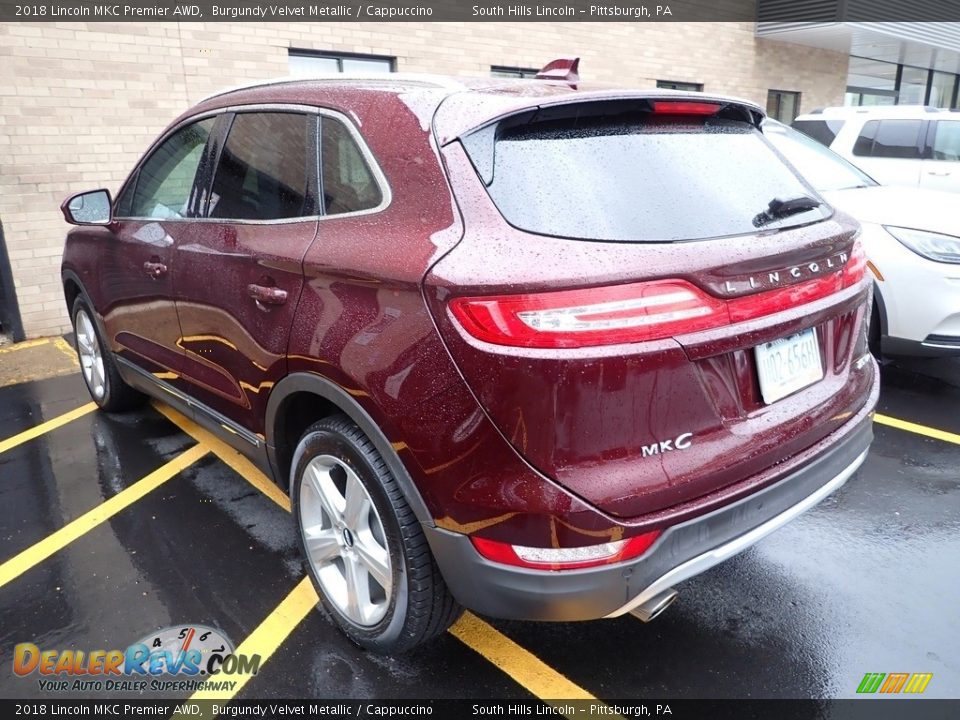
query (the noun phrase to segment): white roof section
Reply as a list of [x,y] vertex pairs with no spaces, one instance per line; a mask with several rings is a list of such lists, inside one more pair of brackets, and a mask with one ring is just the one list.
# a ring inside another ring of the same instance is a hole
[[956,110],[919,105],[884,105],[880,106],[838,106],[824,108],[801,114],[795,119],[818,119],[834,117],[846,117],[862,115],[880,118],[925,119],[932,115],[945,114],[957,114]]

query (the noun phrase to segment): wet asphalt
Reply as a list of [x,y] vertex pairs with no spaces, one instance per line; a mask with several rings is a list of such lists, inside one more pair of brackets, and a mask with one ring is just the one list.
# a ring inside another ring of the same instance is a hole
[[[544,624],[489,621],[496,629],[597,698],[848,698],[867,672],[933,672],[924,697],[960,698],[960,445],[877,424],[875,440],[865,465],[843,488],[819,506],[734,559],[680,586],[679,600],[650,625],[629,617],[588,623]],[[0,698],[46,698],[34,678],[17,678],[11,671],[14,644],[29,641],[45,648],[120,649],[156,628],[185,622],[216,626],[238,645],[304,577],[290,515],[211,454],[0,588]],[[172,460],[194,442],[152,407],[116,416],[93,412],[0,454],[0,564]],[[388,659],[362,652],[348,642],[318,610],[298,625],[238,698],[532,698],[517,680],[449,634],[411,655]],[[879,413],[960,434],[960,360],[905,363],[885,366]],[[80,376],[71,375],[0,388],[0,441],[89,402]]]

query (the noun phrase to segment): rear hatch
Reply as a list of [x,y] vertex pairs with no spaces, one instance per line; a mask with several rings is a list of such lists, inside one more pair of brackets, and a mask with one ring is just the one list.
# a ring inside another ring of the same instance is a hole
[[824,438],[864,404],[872,382],[873,364],[864,360],[863,316],[869,292],[853,221],[835,212],[792,171],[758,131],[760,109],[742,103],[672,96],[624,98],[546,105],[515,112],[446,143],[441,150],[466,225],[463,240],[435,265],[425,282],[425,296],[450,352],[482,408],[529,464],[604,511],[617,516],[667,515],[751,478]]

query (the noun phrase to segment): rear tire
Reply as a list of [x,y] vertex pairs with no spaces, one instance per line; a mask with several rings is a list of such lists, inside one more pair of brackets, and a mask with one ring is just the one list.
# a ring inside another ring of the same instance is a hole
[[93,312],[83,297],[78,297],[74,303],[72,311],[75,344],[83,378],[93,401],[104,411],[117,412],[131,409],[143,404],[147,397],[125,383],[119,373],[112,352],[106,349],[96,325]]
[[418,521],[384,461],[367,436],[347,416],[338,414],[317,422],[306,431],[295,450],[291,471],[292,511],[304,560],[325,610],[353,642],[369,650],[390,654],[408,651],[443,633],[463,612],[446,587]]

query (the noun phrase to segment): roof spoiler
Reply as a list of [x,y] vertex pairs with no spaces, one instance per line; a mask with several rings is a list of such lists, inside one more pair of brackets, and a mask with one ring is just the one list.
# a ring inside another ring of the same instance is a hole
[[560,57],[549,62],[536,74],[535,79],[542,80],[556,80],[571,83],[577,83],[580,79],[578,71],[580,59],[579,57]]

